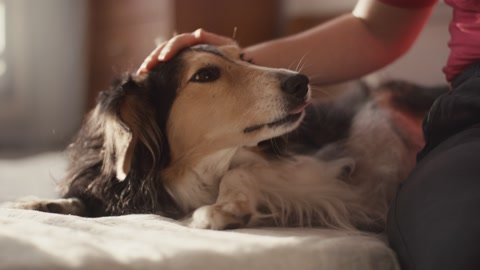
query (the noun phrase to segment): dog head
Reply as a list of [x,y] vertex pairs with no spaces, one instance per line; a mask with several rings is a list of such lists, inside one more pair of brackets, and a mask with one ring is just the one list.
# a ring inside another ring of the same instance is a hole
[[[304,115],[304,109],[309,103],[308,78],[303,75],[285,70],[255,66],[242,59],[241,53],[237,47],[217,47],[202,45],[185,50],[174,59],[166,63],[160,64],[143,77],[129,78],[111,92],[109,102],[115,104],[106,134],[106,147],[115,153],[115,166],[119,180],[124,179],[129,172],[136,147],[140,143],[146,148],[154,160],[163,158],[156,155],[164,155],[176,159],[195,152],[215,151],[227,148],[255,145],[261,141],[290,132],[298,126]],[[103,102],[101,108],[110,107]]]
[[303,116],[303,110],[309,101],[308,78],[302,75],[285,70],[273,69],[256,66],[244,61],[237,47],[225,47],[217,48],[209,46],[198,46],[184,52],[181,56],[183,67],[179,75],[176,96],[171,108],[166,132],[172,149],[172,154],[177,157],[198,149],[205,147],[213,151],[224,148],[250,145],[255,145],[261,141],[286,133],[297,127]]
[[[108,210],[113,213],[134,212],[120,210],[135,207],[135,213],[145,209],[156,209],[162,191],[161,171],[175,160],[191,156],[200,156],[224,149],[255,145],[261,141],[287,133],[296,128],[304,117],[304,109],[311,102],[307,76],[286,70],[260,67],[243,60],[240,50],[235,46],[221,47],[201,45],[184,50],[168,62],[160,63],[148,73],[138,76],[127,76],[113,84],[110,89],[101,93],[97,104],[72,147],[74,154],[73,159],[88,159],[77,162],[73,160],[72,166],[82,168],[71,168],[70,187],[90,169],[89,176],[83,185],[98,197],[103,197]],[[118,205],[108,205],[115,200]]]

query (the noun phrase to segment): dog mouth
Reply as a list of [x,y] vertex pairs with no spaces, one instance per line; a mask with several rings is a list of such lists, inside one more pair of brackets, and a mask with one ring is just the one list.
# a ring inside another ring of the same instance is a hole
[[280,126],[297,122],[301,117],[306,107],[307,107],[312,103],[309,101],[307,101],[294,109],[290,111],[288,115],[284,117],[268,123],[261,124],[255,125],[248,127],[243,130],[244,133],[249,133],[257,131],[262,129],[266,127],[269,128],[274,128]]

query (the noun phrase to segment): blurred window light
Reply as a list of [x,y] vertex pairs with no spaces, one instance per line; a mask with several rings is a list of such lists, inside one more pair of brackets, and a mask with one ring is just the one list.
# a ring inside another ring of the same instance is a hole
[[7,30],[6,5],[5,0],[0,0],[0,94],[4,93],[4,94],[8,92],[8,86],[7,80],[8,82],[7,69],[7,59],[6,61],[7,55]]
[[0,1],[0,55],[4,56],[3,55],[5,51],[6,43],[6,16],[5,5],[4,1]]
[[6,62],[2,59],[0,59],[0,76],[3,76],[6,72]]

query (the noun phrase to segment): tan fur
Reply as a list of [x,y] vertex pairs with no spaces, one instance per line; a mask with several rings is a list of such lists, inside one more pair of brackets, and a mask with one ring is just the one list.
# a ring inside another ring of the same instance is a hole
[[[242,226],[271,225],[292,226],[318,225],[341,228],[352,228],[356,226],[373,226],[383,223],[388,199],[399,180],[396,175],[389,183],[382,184],[376,183],[398,172],[385,171],[385,175],[375,175],[376,179],[365,179],[376,172],[364,172],[359,168],[359,173],[353,173],[355,185],[351,185],[339,179],[346,167],[353,169],[355,162],[362,159],[361,155],[371,150],[359,149],[358,160],[350,158],[330,161],[322,161],[313,157],[302,156],[274,161],[269,161],[250,148],[263,140],[283,134],[296,128],[300,122],[271,129],[265,128],[250,134],[241,133],[244,128],[253,124],[266,123],[285,116],[284,101],[277,75],[281,73],[288,74],[292,71],[264,68],[237,61],[239,51],[224,48],[221,52],[235,60],[229,61],[209,53],[184,54],[189,63],[181,78],[189,78],[194,71],[205,65],[217,65],[222,67],[221,79],[210,84],[192,84],[183,79],[170,114],[167,131],[173,159],[171,165],[165,170],[166,186],[172,196],[185,212],[194,211],[192,217],[186,221],[190,227],[220,229]],[[387,162],[402,162],[403,152],[401,157],[395,156]],[[363,192],[377,186],[380,191],[367,194]],[[378,129],[386,122],[379,120]],[[372,129],[369,134],[361,134],[360,138],[371,135]],[[368,164],[367,168],[372,168],[373,164]]]
[[[180,212],[186,225],[197,228],[224,229],[248,226],[320,226],[349,229],[357,228],[380,229],[385,225],[386,213],[395,189],[413,165],[412,152],[393,123],[395,112],[379,105],[379,100],[370,100],[359,109],[351,124],[350,134],[347,139],[326,146],[314,155],[295,155],[284,158],[268,158],[256,145],[262,141],[286,134],[298,128],[305,115],[304,108],[310,101],[310,90],[294,98],[282,88],[282,80],[298,76],[297,72],[256,66],[241,60],[239,48],[232,46],[218,48],[185,50],[180,56],[181,68],[172,80],[177,80],[176,93],[164,128],[158,127],[158,113],[146,97],[136,93],[153,90],[144,85],[146,78],[140,77],[121,86],[134,88],[112,93],[107,101],[120,103],[103,105],[112,110],[100,114],[99,106],[91,115],[85,129],[86,135],[94,134],[93,149],[101,148],[101,152],[93,157],[93,164],[102,163],[101,175],[83,180],[89,183],[86,190],[95,196],[105,196],[109,213],[119,214],[159,209],[158,205],[173,199],[173,209]],[[136,157],[136,145],[141,145],[152,165],[140,167],[144,177],[129,178],[133,160],[142,165],[144,156]],[[200,70],[213,66],[219,70],[219,78],[205,83],[192,80]],[[169,163],[155,163],[167,154]],[[296,114],[292,121],[278,121]],[[60,205],[75,205],[70,201],[62,201]],[[79,171],[97,172],[89,167]],[[77,172],[73,172],[73,179],[77,179]],[[63,194],[69,193],[69,185]]]
[[[259,132],[244,134],[243,130],[247,127],[258,124],[268,123],[289,115],[284,106],[286,102],[280,87],[278,74],[295,74],[291,71],[265,68],[251,65],[238,59],[239,55],[238,48],[228,47],[221,50],[224,54],[234,60],[228,60],[208,52],[184,53],[189,64],[184,72],[177,95],[170,114],[167,129],[172,156],[172,165],[165,171],[166,184],[172,195],[186,212],[199,207],[203,204],[214,202],[214,198],[208,193],[209,200],[194,197],[204,197],[200,185],[206,190],[213,190],[213,194],[217,193],[216,189],[220,180],[230,167],[230,161],[239,148],[245,146],[254,146],[259,142],[288,132],[297,127],[300,122],[301,118],[295,123],[270,129],[263,129]],[[220,80],[207,84],[195,84],[187,81],[201,66],[217,65],[222,67]]]

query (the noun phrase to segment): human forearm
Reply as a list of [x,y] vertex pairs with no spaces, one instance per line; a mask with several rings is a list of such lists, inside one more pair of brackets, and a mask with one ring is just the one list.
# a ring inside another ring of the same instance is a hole
[[301,68],[302,72],[308,75],[315,83],[326,84],[357,78],[376,70],[395,60],[409,48],[421,30],[431,11],[431,7],[419,9],[403,9],[389,6],[373,0],[360,1],[352,14],[347,14],[299,34],[245,48],[246,56],[253,59],[256,64],[274,67],[280,67],[294,69]]
[[[308,75],[313,83],[320,84],[328,84],[357,78],[376,70],[392,62],[409,49],[431,13],[432,7],[403,9],[384,4],[377,0],[359,0],[353,12],[345,15],[301,33],[280,39],[245,48],[246,59],[251,58],[256,64],[273,67],[296,69]],[[178,35],[157,47],[146,59],[138,71],[139,74],[146,72],[161,61],[166,61],[183,48],[201,43],[217,45],[235,44],[234,40],[199,29],[195,32]]]

